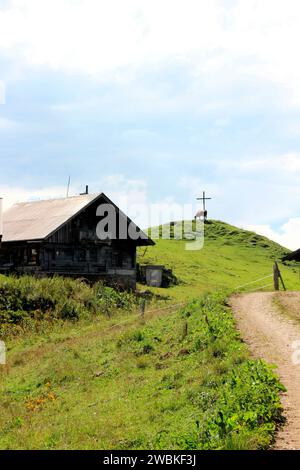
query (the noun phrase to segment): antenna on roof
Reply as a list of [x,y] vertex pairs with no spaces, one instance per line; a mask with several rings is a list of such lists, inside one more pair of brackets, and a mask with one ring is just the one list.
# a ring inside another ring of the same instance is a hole
[[67,192],[66,197],[70,196],[69,195],[69,191],[70,187],[71,176],[69,176],[68,181],[67,188]]

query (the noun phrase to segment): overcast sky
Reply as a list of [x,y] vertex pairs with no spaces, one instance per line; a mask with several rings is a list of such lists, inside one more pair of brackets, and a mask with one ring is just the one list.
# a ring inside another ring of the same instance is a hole
[[205,189],[213,198],[208,207],[210,216],[244,227],[251,227],[292,248],[300,248],[300,0],[0,0],[0,120],[0,193],[5,199],[6,206],[17,200],[65,195],[68,176],[71,175],[71,194],[75,194],[89,184],[91,191],[104,191],[117,202],[125,195],[132,201],[162,205],[167,202],[190,203]]

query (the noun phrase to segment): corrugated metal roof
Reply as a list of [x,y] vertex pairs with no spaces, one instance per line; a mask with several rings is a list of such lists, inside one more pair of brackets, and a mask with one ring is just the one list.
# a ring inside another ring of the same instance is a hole
[[44,239],[87,206],[101,195],[102,194],[87,194],[71,197],[58,199],[19,203],[15,205],[3,213],[3,236],[2,241],[6,242],[30,240],[37,240]]

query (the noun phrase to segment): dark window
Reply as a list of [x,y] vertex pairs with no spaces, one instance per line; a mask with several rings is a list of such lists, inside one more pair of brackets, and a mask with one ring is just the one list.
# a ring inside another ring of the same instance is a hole
[[134,268],[136,267],[136,255],[135,253],[131,255],[131,260],[132,264],[131,267]]
[[120,252],[117,256],[117,265],[118,267],[122,267],[123,265],[123,254],[121,253]]
[[89,252],[90,261],[96,263],[97,261],[98,255],[97,257],[98,252],[96,248],[91,248]]
[[123,265],[123,254],[121,253],[113,253],[112,256],[112,267],[122,267]]
[[85,262],[86,260],[86,250],[82,249],[80,250],[79,251],[78,256],[78,260],[81,262]]
[[36,248],[29,248],[28,253],[28,264],[31,265],[37,265],[38,263],[38,249]]
[[63,256],[69,261],[73,261],[73,249],[71,248],[64,248],[63,252]]

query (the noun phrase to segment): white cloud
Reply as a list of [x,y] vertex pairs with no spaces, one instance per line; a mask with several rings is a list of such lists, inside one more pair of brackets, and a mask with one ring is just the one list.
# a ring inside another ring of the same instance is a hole
[[267,171],[270,177],[270,175],[278,173],[282,176],[283,172],[287,176],[291,175],[296,176],[300,176],[300,153],[295,152],[292,152],[281,155],[277,155],[260,158],[249,158],[242,160],[229,160],[216,162],[220,170],[227,170],[234,169],[244,173],[259,172]]
[[148,141],[152,141],[157,138],[158,134],[156,132],[146,129],[138,128],[134,128],[132,129],[128,129],[122,132],[122,138],[123,138],[127,141],[141,141],[143,142]]
[[[131,206],[138,201],[143,204],[148,204],[147,187],[145,180],[126,179],[123,175],[117,174],[109,175],[101,179],[95,184],[90,186],[90,193],[104,192],[118,205],[123,205],[124,209]],[[29,188],[21,186],[12,186],[0,185],[0,195],[3,199],[4,211],[16,203],[37,200],[59,198],[66,196],[67,186],[52,186],[41,188]],[[76,182],[70,186],[69,196],[77,195],[84,189]]]
[[206,75],[220,78],[220,83],[232,82],[237,79],[255,77],[279,84],[288,96],[290,104],[300,105],[299,81],[300,77],[300,64],[297,60],[300,37],[300,4],[298,0],[238,0],[231,2],[216,0],[126,0],[42,0],[12,0],[10,7],[0,10],[0,51],[19,57],[34,65],[46,65],[55,69],[77,70],[104,78],[107,73],[119,80],[119,68],[130,66],[134,68],[145,63],[170,62],[178,61],[192,68],[195,78]]
[[0,116],[0,133],[2,129],[3,130],[10,130],[15,128],[16,127],[16,123],[13,121],[5,118],[1,118]]
[[192,200],[202,196],[203,189],[206,191],[206,196],[209,197],[213,194],[215,198],[222,196],[222,186],[215,184],[209,182],[207,177],[205,178],[201,178],[196,176],[192,177],[188,177],[182,176],[178,182],[178,186],[186,190],[186,200]]
[[[184,218],[189,219],[193,217],[194,213],[194,208],[186,207],[179,203],[172,197],[168,197],[161,199],[156,199],[154,203],[149,196],[146,182],[142,180],[129,179],[120,174],[110,175],[100,180],[97,184],[90,186],[90,193],[103,192],[140,227],[146,228],[168,222],[171,220],[180,220]],[[5,211],[14,204],[20,202],[47,199],[66,197],[66,187],[58,186],[43,188],[30,189],[22,187],[16,187],[0,186],[0,195],[3,199],[3,207]],[[76,185],[71,187],[69,195],[72,196],[80,193],[80,188]]]
[[4,211],[10,207],[14,204],[19,202],[23,202],[42,199],[55,198],[64,197],[66,194],[66,187],[58,186],[54,186],[43,188],[36,188],[30,189],[20,186],[15,187],[2,185],[0,187],[0,195],[3,199],[3,203]]
[[0,42],[2,49],[19,51],[29,62],[35,64],[46,64],[54,68],[78,69],[89,73],[93,73],[134,63],[150,58],[164,57],[170,54],[180,55],[192,50],[209,47],[215,44],[214,35],[218,30],[217,10],[214,1],[207,2],[190,0],[188,9],[180,0],[149,1],[141,0],[112,0],[108,1],[98,0],[71,1],[67,0],[13,0],[11,7],[0,12]]
[[243,228],[253,231],[257,233],[265,236],[275,241],[285,247],[295,250],[300,248],[300,218],[291,218],[277,230],[275,230],[269,225],[243,225]]
[[[216,175],[212,177],[219,183],[216,189],[211,191],[213,198],[209,205],[211,217],[227,221],[236,225],[244,225],[249,224],[263,226],[268,225],[275,226],[283,220],[288,220],[294,217],[298,217],[300,213],[300,154],[295,152],[279,155],[257,158],[244,157],[239,160],[214,161]],[[191,188],[198,185],[191,179]]]
[[[101,189],[97,186],[91,186],[92,192],[98,192],[103,191],[128,215],[141,227],[145,228],[174,220],[187,219],[192,217],[197,206],[191,207],[189,203],[185,205],[179,204],[173,197],[168,197],[154,201],[149,195],[147,185],[144,180],[127,179],[122,175],[111,175],[101,180]],[[300,218],[291,218],[276,231],[271,225],[265,224],[258,224],[236,223],[237,225],[265,236],[279,243],[284,246],[293,250],[300,247]],[[0,186],[0,197],[3,197],[4,211],[15,203],[20,202],[43,199],[65,197],[66,193],[66,188],[61,186],[54,186],[43,188],[38,188],[30,189],[22,187],[16,187]],[[80,188],[74,185],[70,191],[70,196],[80,193]],[[194,191],[198,186],[198,182],[195,178],[194,183]],[[188,181],[182,180],[181,184],[185,186]],[[190,203],[190,197],[185,198]]]
[[0,105],[3,104],[5,104],[5,86],[4,82],[0,80]]

